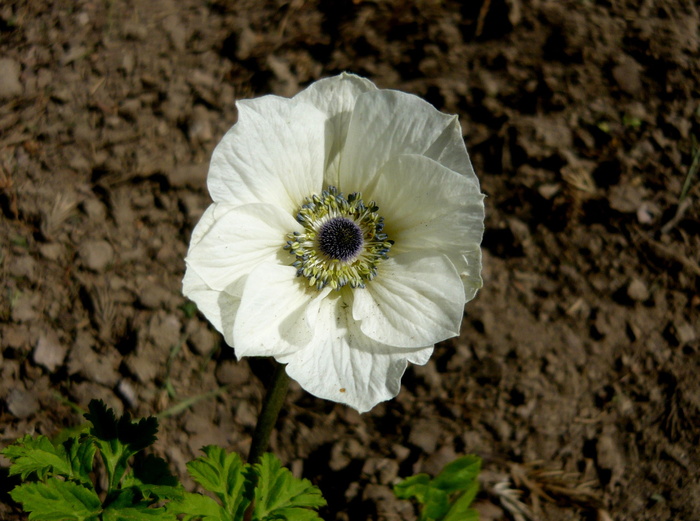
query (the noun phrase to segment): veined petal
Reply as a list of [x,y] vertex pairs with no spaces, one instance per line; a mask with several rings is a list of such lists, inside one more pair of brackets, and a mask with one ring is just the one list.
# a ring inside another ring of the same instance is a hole
[[477,292],[483,285],[483,280],[481,275],[482,263],[482,253],[479,246],[475,245],[473,249],[465,253],[463,257],[465,261],[466,267],[459,269],[461,279],[464,284],[465,292],[465,302],[472,300],[475,296]]
[[267,203],[277,205],[290,213],[296,212],[304,197],[321,190],[323,179],[326,141],[325,114],[309,104],[270,95],[253,100],[237,101],[238,121],[217,146],[213,153],[208,176],[208,188],[213,201],[239,205],[250,203]]
[[470,160],[463,137],[461,126],[456,115],[452,121],[430,147],[423,155],[436,161],[440,164],[458,173],[463,175],[476,183],[478,189],[479,183]]
[[221,205],[213,202],[205,211],[200,218],[191,235],[189,249],[196,245],[211,227],[219,216],[227,212],[230,208],[225,205]]
[[195,271],[188,267],[183,278],[183,294],[193,301],[199,310],[223,336],[228,345],[233,345],[233,325],[232,318],[236,315],[241,299],[236,283],[224,291],[212,290]]
[[202,232],[196,228],[186,261],[188,268],[194,270],[211,289],[223,290],[251,272],[256,266],[264,262],[275,262],[288,264],[289,256],[282,248],[286,242],[285,235],[292,231],[298,231],[302,228],[291,215],[272,205],[266,204],[249,204],[232,208],[222,205],[217,206],[211,214],[202,219]]
[[466,302],[472,299],[482,284],[481,275],[480,245],[484,230],[484,196],[479,191],[478,184],[424,156],[402,155],[393,158],[382,168],[372,194],[379,207],[379,213],[385,218],[387,234],[396,242],[391,251],[395,254],[407,252],[423,251],[429,254],[442,253],[448,257],[463,278]]
[[[430,223],[437,218],[462,214],[474,221],[484,220],[483,195],[479,191],[478,185],[431,159],[418,155],[399,155],[390,159],[379,172],[372,192],[364,196],[375,200],[382,214],[394,233]],[[471,237],[465,237],[461,242],[480,241],[483,224],[462,230]]]
[[351,116],[358,96],[365,92],[378,89],[371,81],[352,74],[344,73],[334,77],[323,79],[313,83],[294,97],[294,99],[311,104],[325,114],[327,118],[326,125],[326,145],[324,186],[332,185],[338,187],[338,169],[340,161],[340,152],[344,148]]
[[364,93],[358,97],[351,118],[347,139],[340,166],[340,187],[344,192],[359,191],[370,193],[379,171],[390,158],[403,154],[413,154],[424,155],[429,152],[435,157],[449,157],[449,163],[461,163],[448,153],[442,154],[440,147],[450,143],[456,117],[441,113],[430,104],[413,95],[391,90],[379,90]]
[[366,412],[380,402],[388,400],[397,395],[400,389],[400,381],[409,360],[426,362],[434,346],[411,349],[398,349],[371,339],[364,335],[351,316],[352,292],[333,292],[321,302],[313,340],[304,348],[291,355],[274,356],[279,362],[288,364],[286,370],[289,376],[299,382],[302,387],[315,396],[346,404],[361,412]]
[[262,264],[252,271],[247,279],[243,290],[242,301],[237,313],[233,329],[233,346],[238,357],[247,356],[278,356],[295,352],[310,342],[313,336],[318,308],[321,302],[330,291],[330,288],[320,292],[308,287],[306,279],[296,278],[296,268],[274,264]]
[[389,259],[380,265],[378,276],[362,291],[356,291],[352,313],[354,318],[359,321],[362,332],[375,341],[399,347],[416,347],[428,345],[458,335],[463,314],[464,290],[459,274],[447,257],[438,255],[428,257],[420,253],[406,253]]

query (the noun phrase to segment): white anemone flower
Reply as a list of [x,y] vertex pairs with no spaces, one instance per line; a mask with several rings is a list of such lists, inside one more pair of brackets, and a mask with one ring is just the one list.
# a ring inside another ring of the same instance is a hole
[[286,366],[287,374],[313,395],[346,404],[362,412],[397,395],[407,363],[426,364],[436,343],[459,334],[465,305],[482,285],[480,245],[483,233],[484,206],[479,184],[470,162],[457,117],[444,114],[416,96],[392,90],[381,90],[368,80],[349,73],[315,82],[291,99],[270,95],[238,102],[238,121],[215,148],[208,173],[208,188],[213,201],[193,231],[182,290],[222,334],[237,356],[271,356]]

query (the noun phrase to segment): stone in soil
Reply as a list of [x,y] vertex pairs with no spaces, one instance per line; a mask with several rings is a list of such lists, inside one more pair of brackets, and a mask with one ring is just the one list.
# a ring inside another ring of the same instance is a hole
[[20,64],[10,58],[2,58],[0,61],[0,100],[5,100],[20,96],[23,92],[23,88],[20,79],[20,73],[21,69]]
[[95,241],[89,241],[82,244],[79,253],[81,259],[85,267],[96,272],[103,272],[114,260],[114,250],[108,241],[100,240]]
[[57,333],[51,329],[46,329],[40,335],[33,353],[33,359],[35,363],[47,369],[50,373],[54,373],[58,368],[62,366],[65,358],[68,351],[68,347],[61,343]]
[[33,392],[18,388],[15,388],[10,391],[5,399],[7,407],[10,413],[17,418],[22,419],[26,418],[36,413],[39,409],[39,401]]

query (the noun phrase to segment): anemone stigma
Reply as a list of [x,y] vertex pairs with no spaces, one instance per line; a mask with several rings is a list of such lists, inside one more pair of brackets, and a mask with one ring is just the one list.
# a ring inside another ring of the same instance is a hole
[[377,266],[386,258],[393,243],[383,231],[384,219],[378,213],[379,209],[374,201],[364,202],[361,193],[351,193],[347,197],[333,185],[326,190],[306,198],[295,218],[303,227],[305,231],[286,234],[287,242],[284,248],[297,258],[291,265],[297,268],[297,275],[306,277],[310,286],[320,290],[327,286],[337,290],[347,285],[353,288],[362,288],[377,275]]

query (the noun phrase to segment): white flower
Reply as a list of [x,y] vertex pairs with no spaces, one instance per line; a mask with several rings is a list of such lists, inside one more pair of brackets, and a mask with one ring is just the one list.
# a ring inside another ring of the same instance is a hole
[[346,74],[316,82],[290,100],[272,95],[238,102],[239,119],[213,152],[207,183],[213,202],[193,231],[182,289],[234,348],[237,356],[273,356],[303,388],[316,396],[350,405],[362,413],[398,394],[407,362],[426,364],[436,342],[458,335],[465,305],[481,286],[481,245],[484,213],[483,197],[464,144],[457,117],[443,114],[416,96],[392,90],[378,90],[372,82],[354,75]]

